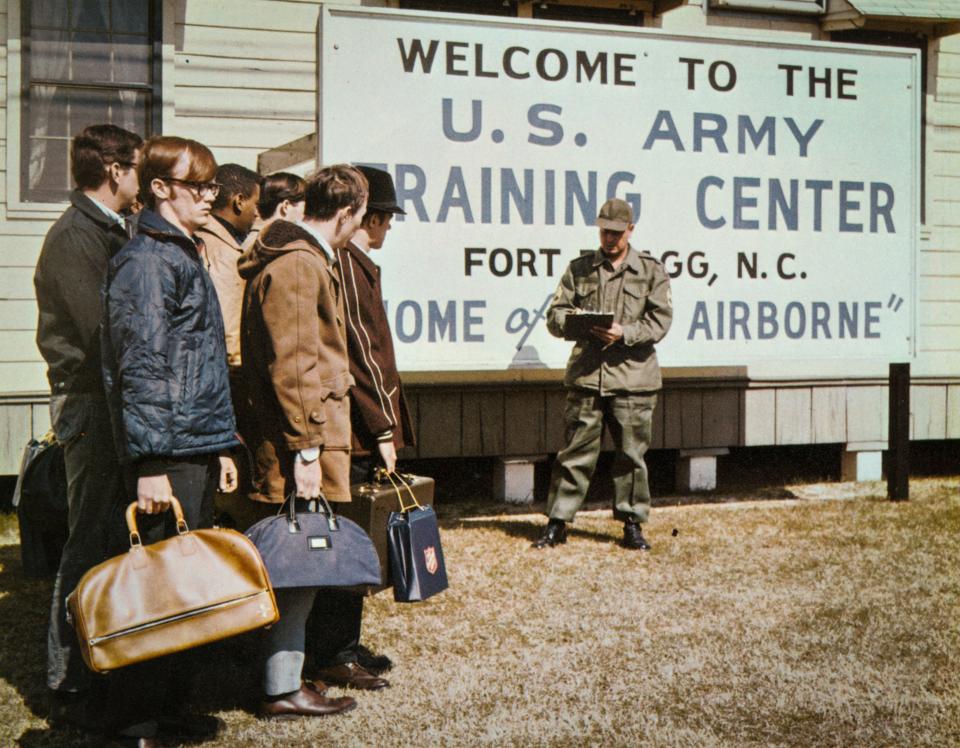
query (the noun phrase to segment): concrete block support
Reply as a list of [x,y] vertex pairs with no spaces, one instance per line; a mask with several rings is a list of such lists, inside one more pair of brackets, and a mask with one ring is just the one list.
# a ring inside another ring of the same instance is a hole
[[723,448],[716,449],[680,450],[676,476],[676,490],[693,492],[714,490],[717,486],[717,456],[729,454],[729,449]]
[[498,460],[495,468],[493,493],[495,500],[515,504],[531,504],[534,498],[535,464],[544,458],[537,456],[526,456],[511,458],[502,458]]
[[882,451],[844,451],[842,456],[841,473],[841,481],[873,481],[882,479]]

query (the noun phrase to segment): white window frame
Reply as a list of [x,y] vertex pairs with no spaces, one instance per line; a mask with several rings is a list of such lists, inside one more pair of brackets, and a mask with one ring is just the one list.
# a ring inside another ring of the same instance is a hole
[[[68,202],[43,202],[23,201],[21,193],[21,165],[22,107],[22,3],[18,0],[11,0],[8,5],[7,33],[6,114],[6,160],[5,196],[7,218],[22,219],[49,219],[61,215]],[[176,0],[162,0],[161,45],[161,77],[159,109],[158,113],[160,128],[155,134],[161,134],[172,120],[174,87],[173,83]]]
[[823,15],[826,11],[826,3],[819,0],[709,0],[709,7],[718,10],[741,10],[763,12],[770,12],[797,13],[811,15]]

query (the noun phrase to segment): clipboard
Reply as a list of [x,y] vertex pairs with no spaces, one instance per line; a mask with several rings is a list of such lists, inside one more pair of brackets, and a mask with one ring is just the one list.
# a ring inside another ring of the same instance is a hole
[[595,326],[608,328],[612,325],[614,316],[612,312],[606,313],[575,311],[566,316],[564,324],[564,340],[578,340],[590,337],[590,329]]

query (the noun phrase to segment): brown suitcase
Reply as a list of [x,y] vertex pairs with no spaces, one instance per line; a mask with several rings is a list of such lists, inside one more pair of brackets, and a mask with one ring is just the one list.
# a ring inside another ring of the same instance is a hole
[[[380,560],[381,575],[386,584],[368,589],[370,596],[392,586],[390,575],[389,553],[387,545],[387,525],[391,512],[401,510],[398,495],[398,489],[392,484],[384,471],[378,470],[372,482],[356,484],[351,487],[352,502],[336,504],[334,508],[337,513],[354,521],[368,533],[372,539]],[[410,488],[420,505],[433,505],[435,482],[432,478],[403,473],[399,476]],[[406,504],[412,503],[407,499]],[[394,476],[395,483],[398,477]]]
[[212,642],[274,623],[280,618],[267,572],[253,543],[242,534],[227,529],[188,530],[177,499],[170,499],[176,517],[178,535],[149,545],[142,545],[136,524],[136,502],[129,505],[126,515],[131,545],[130,551],[91,568],[67,598],[70,619],[75,628],[84,661],[92,671],[101,673]]

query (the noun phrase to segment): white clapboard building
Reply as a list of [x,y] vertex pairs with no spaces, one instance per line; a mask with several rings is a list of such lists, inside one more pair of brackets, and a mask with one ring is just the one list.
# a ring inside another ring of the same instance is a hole
[[377,163],[393,172],[408,217],[395,225],[383,257],[387,305],[416,421],[418,445],[407,457],[502,457],[505,494],[525,493],[534,463],[560,448],[562,437],[562,369],[570,345],[547,336],[541,313],[567,261],[597,242],[590,215],[611,194],[630,199],[639,213],[633,244],[662,258],[673,279],[676,322],[660,351],[666,387],[657,409],[653,449],[677,450],[679,482],[691,488],[712,486],[718,458],[737,446],[835,444],[849,479],[877,478],[888,437],[888,365],[911,364],[911,440],[960,440],[960,2],[948,0],[370,0],[324,5],[310,0],[0,0],[0,138],[0,476],[15,473],[25,441],[48,430],[46,369],[34,343],[37,317],[32,276],[44,233],[66,206],[69,138],[87,125],[108,121],[142,133],[188,136],[209,145],[219,162],[306,173],[320,160]]

